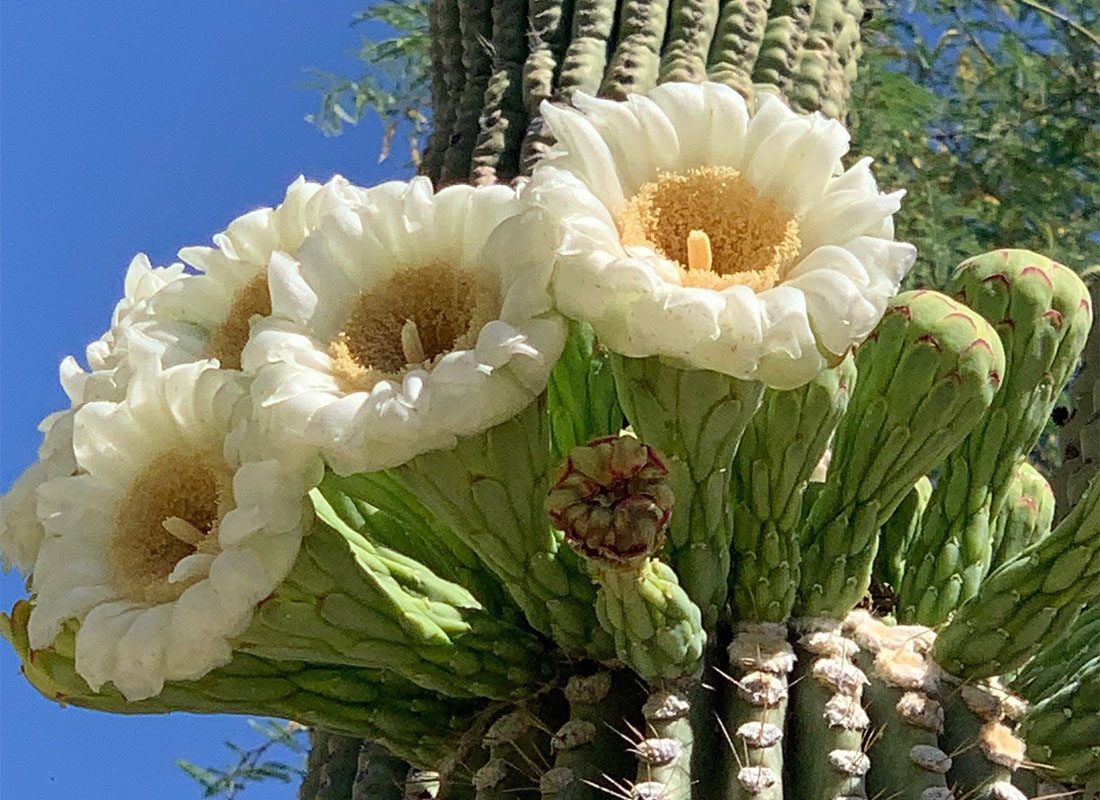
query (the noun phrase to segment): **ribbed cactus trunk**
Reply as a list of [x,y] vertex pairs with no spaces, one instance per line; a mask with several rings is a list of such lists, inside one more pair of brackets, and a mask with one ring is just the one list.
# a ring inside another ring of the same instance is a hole
[[[956,299],[920,291],[897,297],[876,333],[860,351],[797,391],[785,392],[646,360],[611,357],[582,398],[561,398],[551,381],[551,404],[577,402],[605,421],[590,431],[559,428],[550,416],[550,450],[559,457],[625,417],[641,440],[661,451],[677,501],[663,554],[634,571],[593,565],[599,596],[563,595],[556,581],[516,573],[502,547],[523,545],[503,531],[461,528],[474,513],[457,514],[455,528],[506,586],[536,631],[570,643],[566,679],[519,703],[480,710],[479,723],[439,763],[411,766],[373,744],[316,731],[302,800],[366,798],[707,800],[1020,798],[1039,795],[1039,782],[1019,768],[1027,760],[1017,730],[1025,704],[991,676],[1010,673],[1060,634],[1096,646],[1096,613],[1075,624],[1078,611],[1100,593],[1100,488],[1085,494],[1097,460],[1097,338],[1093,339],[1065,471],[1052,481],[1061,513],[1085,497],[1053,533],[1051,485],[1024,461],[1074,367],[1088,324],[1088,305],[1064,269],[1036,256],[1003,252],[975,261],[950,290]],[[795,109],[843,119],[859,56],[863,2],[845,0],[432,0],[430,21],[434,126],[421,169],[435,184],[509,182],[528,174],[552,142],[539,114],[542,101],[567,102],[577,91],[618,100],[668,81],[721,81],[751,100],[761,92],[777,92]],[[1074,693],[1097,673],[1094,656],[1059,678],[1057,662],[1033,668],[1022,685],[1040,712],[1025,723],[1050,757],[1083,748],[1094,757],[1070,755],[1084,782],[1100,758],[1100,735],[1083,720],[1065,741],[1057,737],[1059,714],[1095,712],[1095,698]],[[489,455],[460,452],[453,469],[416,462],[402,476],[436,515],[468,502],[455,487]],[[723,420],[722,453],[703,452],[680,435],[703,417]],[[576,328],[562,362],[589,369],[601,356]],[[418,665],[408,676],[433,689],[480,691],[474,677],[447,688]],[[595,606],[603,631],[568,626],[582,619],[574,604]],[[824,485],[808,481],[831,441],[833,462]],[[502,442],[547,434],[541,421],[524,418],[526,431]],[[890,597],[887,625],[867,597]],[[458,476],[453,484],[425,485],[428,474]],[[607,667],[611,637],[620,668]]]

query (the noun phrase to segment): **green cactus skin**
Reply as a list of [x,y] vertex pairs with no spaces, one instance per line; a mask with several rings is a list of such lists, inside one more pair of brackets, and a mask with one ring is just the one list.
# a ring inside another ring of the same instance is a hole
[[597,344],[591,326],[582,322],[571,322],[569,338],[559,361],[551,373],[547,395],[549,411],[550,441],[553,455],[562,460],[574,447],[586,444],[596,438],[619,433],[625,421],[618,400],[608,353]]
[[484,701],[457,700],[426,691],[391,672],[295,662],[270,661],[238,652],[231,663],[195,681],[168,682],[159,696],[141,701],[128,701],[109,685],[94,693],[75,671],[75,630],[65,630],[49,649],[30,651],[26,627],[32,604],[19,600],[9,616],[0,615],[0,635],[9,640],[21,659],[23,676],[46,698],[57,703],[122,714],[161,714],[176,710],[194,713],[229,713],[290,719],[344,735],[374,739],[409,762],[429,766],[448,754],[486,706]]
[[461,92],[464,75],[461,64],[461,38],[458,0],[432,0],[429,10],[429,34],[431,65],[431,94],[433,125],[420,170],[435,182],[439,180],[450,138],[455,124],[456,108],[454,102]]
[[608,59],[608,44],[615,22],[617,4],[615,0],[576,0],[569,43],[563,59],[559,78],[558,93],[561,100],[568,102],[575,91],[593,95],[598,91]]
[[731,469],[731,499],[733,507],[733,551],[735,567],[729,575],[732,603],[742,621],[785,622],[793,606],[800,575],[797,531],[802,519],[802,501],[806,484],[828,446],[828,442],[843,415],[856,382],[855,360],[850,355],[836,367],[824,372],[803,387],[790,391],[766,390],[761,406],[743,435]]
[[570,26],[573,8],[573,0],[528,0],[528,54],[523,69],[522,95],[528,116],[532,118],[538,115],[540,104],[552,97],[555,74],[559,66],[567,41],[566,32]]
[[763,43],[771,0],[723,0],[721,7],[707,65],[707,80],[722,83],[731,87],[748,99],[753,98],[752,69]]
[[466,587],[496,617],[518,623],[522,621],[522,614],[496,576],[487,570],[475,553],[447,526],[439,521],[392,474],[385,472],[340,476],[329,472],[317,489],[335,512],[353,529],[364,532],[372,542],[419,561],[441,578]]
[[474,773],[472,781],[476,791],[475,800],[510,800],[517,797],[537,796],[537,788],[550,751],[550,736],[544,725],[524,705],[496,719],[485,733],[482,744],[489,752],[488,762]]
[[473,151],[471,177],[474,184],[483,185],[512,180],[519,173],[520,145],[528,122],[523,90],[523,69],[528,54],[526,36],[527,0],[493,0],[492,7],[493,36],[492,40],[493,68],[487,87],[480,119],[480,131]]
[[827,480],[810,511],[802,531],[803,568],[795,615],[807,617],[826,616],[840,619],[860,601],[868,588],[877,547],[877,534],[915,483],[959,444],[992,401],[1004,369],[1004,356],[1000,341],[990,325],[976,313],[938,293],[919,290],[898,295],[888,307],[882,321],[856,355],[859,380],[845,417],[838,430]]
[[677,678],[697,672],[706,640],[699,609],[680,586],[676,573],[665,563],[657,559],[647,559],[635,570],[593,564],[594,576],[599,588],[596,604],[597,615],[605,630],[613,636],[617,657],[648,681]]
[[[1100,325],[1094,325],[1083,352],[1080,371],[1072,386],[1072,415],[1062,431],[1062,439],[1065,444],[1065,461],[1054,473],[1051,480],[1057,499],[1055,521],[1059,521],[1078,500],[1090,480],[1100,467]],[[1082,275],[1090,287],[1090,301],[1094,314],[1100,306],[1100,267],[1093,266]]]
[[1083,607],[1100,599],[1100,478],[1094,478],[1085,494],[1071,513],[1045,538],[1026,549],[987,578],[977,595],[964,605],[937,637],[935,659],[948,672],[967,679],[973,679],[1009,673],[1040,651],[1054,643],[1074,622]]
[[665,37],[670,0],[622,0],[620,5],[616,44],[599,90],[600,96],[623,101],[631,93],[644,93],[656,85],[659,74],[662,43]]
[[[348,800],[352,793],[358,770],[359,753],[363,745],[360,739],[333,734],[320,729],[313,729],[310,734],[310,752],[307,764],[307,773],[299,792],[299,800]],[[390,790],[391,797],[400,797],[395,792]]]
[[944,622],[957,607],[974,595],[990,567],[993,543],[991,522],[1000,512],[1016,465],[1033,447],[1077,361],[1092,322],[1086,286],[1070,270],[1031,252],[1002,250],[963,262],[948,289],[996,328],[1005,348],[1006,363],[1002,386],[985,417],[945,463],[918,536],[907,556],[907,572],[900,588],[899,618],[932,626]]
[[834,620],[816,619],[799,621],[800,630],[807,631],[798,639],[796,668],[792,682],[793,692],[788,734],[790,740],[787,768],[805,797],[832,800],[868,797],[863,779],[871,763],[864,752],[863,738],[871,723],[862,706],[862,694],[868,678],[853,660],[859,649],[855,642],[843,635],[840,623]]
[[690,682],[682,680],[656,682],[651,688],[649,696],[643,706],[644,729],[634,744],[634,752],[638,759],[637,779],[629,791],[630,797],[666,800],[690,800],[692,779],[691,760],[694,737],[691,723]]
[[654,358],[634,359],[614,355],[612,361],[619,402],[639,439],[661,451],[666,457],[676,501],[669,528],[667,549],[668,557],[688,595],[702,610],[704,626],[711,630],[726,597],[730,560],[731,529],[729,496],[730,466],[743,433],[759,406],[763,393],[762,383],[743,381],[709,371],[680,369]]
[[669,15],[669,27],[666,46],[660,62],[658,77],[658,83],[676,81],[699,82],[707,80],[707,66],[708,54],[711,47],[719,12],[719,0],[672,0]]
[[540,782],[540,793],[543,798],[558,800],[596,800],[604,795],[604,788],[625,784],[635,769],[635,763],[624,742],[630,729],[641,730],[642,720],[638,712],[644,699],[635,678],[622,671],[601,670],[589,675],[572,675],[563,690],[569,711],[568,720],[557,729],[551,740],[554,757],[553,767],[544,773]]
[[1100,603],[1087,607],[1067,632],[1055,642],[1040,652],[1020,670],[1012,684],[1013,688],[1031,703],[1037,703],[1062,689],[1100,650]]
[[817,0],[772,0],[763,40],[752,73],[752,83],[772,86],[782,95],[790,85],[801,50],[808,34],[815,12]]
[[492,41],[493,32],[491,11],[494,0],[458,0],[462,52],[461,61],[465,76],[461,93],[457,98],[455,118],[440,178],[441,183],[465,182],[470,177],[471,159],[480,128],[479,119],[493,67],[491,51],[485,44]]
[[552,98],[554,91],[554,81],[569,42],[567,35],[573,14],[574,0],[528,0],[528,55],[523,68],[523,99],[529,122],[520,148],[519,161],[521,174],[529,175],[553,140],[539,113],[541,103]]
[[817,0],[811,23],[802,47],[799,51],[787,93],[792,108],[803,112],[820,111],[827,116],[842,120],[846,114],[847,96],[855,76],[854,67],[860,51],[860,25],[864,10],[863,3],[858,0]]
[[771,623],[750,623],[742,625],[728,648],[729,670],[727,684],[722,686],[721,726],[733,752],[724,758],[724,796],[730,800],[783,800],[783,739],[789,691],[788,676],[795,666],[794,650],[786,640],[787,626]]
[[1054,494],[1048,482],[1029,462],[1024,461],[1019,463],[1007,489],[1003,506],[995,522],[992,537],[992,556],[990,570],[994,570],[1020,553],[1027,547],[1048,535],[1051,529],[1055,506]]
[[966,796],[987,800],[1002,800],[1007,795],[1012,797],[1013,775],[1025,761],[1025,744],[1014,734],[1015,720],[1006,716],[1006,712],[1015,713],[1019,711],[1011,696],[1000,689],[978,683],[943,687],[942,698],[945,714],[944,730],[941,736],[941,747],[952,755],[953,763],[947,774],[948,782],[965,790]]
[[878,551],[873,569],[873,577],[882,584],[897,588],[901,584],[905,570],[906,556],[909,547],[917,535],[933,489],[932,485],[927,477],[921,477],[881,529]]
[[855,661],[869,678],[863,697],[873,727],[867,744],[871,765],[865,779],[867,792],[872,797],[892,796],[905,800],[926,800],[930,797],[947,797],[948,783],[945,776],[952,763],[952,757],[941,748],[938,735],[943,731],[944,709],[936,698],[939,688],[937,669],[926,656],[935,633],[926,628],[914,626],[888,626],[865,611],[857,610],[845,618],[844,629],[861,647]]
[[533,693],[548,677],[542,643],[529,631],[489,615],[466,589],[439,578],[418,561],[378,546],[344,522],[318,492],[313,494],[314,504],[321,521],[304,540],[300,555],[289,576],[257,610],[249,627],[237,642],[239,647],[266,658],[387,668],[426,688],[459,697],[519,698]]
[[1100,791],[1100,648],[1092,647],[1091,658],[1072,675],[1059,690],[1029,708],[1021,725],[1021,734],[1027,742],[1029,758],[1042,765],[1052,778],[1085,787],[1085,796],[1092,792]]
[[461,440],[453,450],[424,454],[394,471],[405,487],[465,542],[506,586],[534,628],[552,637],[569,654],[601,658],[612,653],[610,638],[602,634],[595,612],[595,590],[578,555],[561,546],[561,536],[550,529],[542,506],[549,488],[549,430],[544,397],[510,420],[478,436]]

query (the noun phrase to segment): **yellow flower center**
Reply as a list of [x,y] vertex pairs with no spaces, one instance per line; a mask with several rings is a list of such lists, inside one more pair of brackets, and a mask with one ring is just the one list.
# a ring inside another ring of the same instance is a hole
[[381,380],[399,380],[412,368],[421,367],[429,369],[447,352],[473,347],[482,327],[497,316],[500,310],[499,294],[469,272],[441,263],[404,268],[358,296],[344,328],[329,343],[329,352],[337,376],[346,391],[368,391]]
[[266,274],[258,274],[235,293],[226,320],[211,333],[206,355],[211,358],[217,358],[222,368],[241,370],[241,354],[249,338],[250,330],[250,320],[254,315],[267,316],[272,313],[271,300],[267,282]]
[[178,598],[197,577],[169,583],[168,577],[181,560],[195,553],[218,554],[219,550],[217,531],[221,519],[233,504],[231,471],[219,460],[203,452],[171,450],[155,458],[131,484],[115,515],[113,534],[109,543],[112,583],[122,596],[135,602],[151,604],[169,602]]
[[775,202],[762,197],[735,169],[728,167],[702,167],[686,171],[661,174],[656,181],[645,184],[627,203],[617,220],[622,238],[626,245],[646,245],[679,265],[683,285],[720,290],[739,283],[759,292],[778,284],[797,260],[801,248],[796,218]]

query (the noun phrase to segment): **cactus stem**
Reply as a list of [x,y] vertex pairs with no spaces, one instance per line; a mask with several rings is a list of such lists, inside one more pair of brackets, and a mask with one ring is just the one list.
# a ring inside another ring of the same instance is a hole
[[579,91],[588,94],[595,94],[599,88],[607,62],[609,45],[615,21],[617,0],[576,0],[569,43],[562,62],[557,93],[561,100],[568,101],[574,92]]
[[839,622],[821,618],[804,618],[792,622],[795,631],[801,634],[797,642],[792,704],[794,710],[790,732],[793,760],[789,765],[792,774],[799,776],[799,785],[805,796],[827,800],[868,797],[863,780],[871,764],[862,742],[871,722],[862,706],[863,690],[869,679],[853,660],[860,649],[854,641],[844,636]]
[[459,0],[459,18],[462,47],[461,63],[465,76],[462,90],[457,100],[454,122],[440,177],[442,183],[464,182],[468,179],[471,168],[471,158],[480,128],[479,118],[492,71],[492,56],[488,45],[492,40],[492,0]]
[[635,731],[632,751],[638,759],[637,779],[631,790],[632,796],[665,800],[688,800],[691,796],[691,756],[694,738],[690,719],[689,680],[672,680],[654,683],[642,709],[645,725],[644,731]]
[[719,12],[719,0],[672,0],[669,16],[669,28],[666,47],[659,66],[659,82],[681,81],[700,82],[707,79],[707,65],[708,53],[711,47]]
[[954,762],[946,777],[958,793],[974,800],[998,799],[1006,794],[1005,786],[1011,786],[1013,773],[1025,763],[1025,744],[1014,733],[1016,721],[1022,712],[1022,702],[1008,691],[992,682],[961,683],[949,676],[945,676],[946,687],[941,696],[946,716],[940,744]]
[[729,685],[722,687],[720,724],[729,742],[733,760],[726,759],[725,796],[731,800],[783,800],[783,736],[789,690],[788,676],[795,666],[795,653],[786,638],[787,626],[771,623],[743,624],[728,647],[729,673],[720,672]]
[[764,34],[767,23],[770,0],[724,0],[721,5],[717,26],[710,52],[707,68],[707,80],[728,84],[750,101],[753,95],[752,69],[764,40]]
[[433,127],[420,171],[436,182],[440,179],[448,144],[455,124],[456,108],[455,101],[461,94],[465,77],[461,64],[461,42],[458,0],[432,0],[429,13],[430,52],[432,65],[431,88]]
[[659,72],[661,48],[665,35],[669,4],[669,0],[623,0],[620,7],[618,39],[599,92],[601,96],[622,100],[632,93],[644,93],[657,84]]
[[483,107],[479,120],[480,130],[472,155],[472,180],[477,185],[487,185],[500,181],[509,181],[517,175],[519,168],[519,147],[528,122],[523,89],[523,73],[527,52],[524,24],[527,18],[527,0],[494,0],[492,7],[493,38],[492,42],[493,70],[487,85]]

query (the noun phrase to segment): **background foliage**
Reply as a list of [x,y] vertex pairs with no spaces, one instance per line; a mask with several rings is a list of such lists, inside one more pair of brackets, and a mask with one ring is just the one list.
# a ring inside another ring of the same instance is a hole
[[[847,122],[852,133],[854,154],[874,156],[881,187],[905,187],[909,193],[896,221],[898,238],[916,243],[921,257],[909,280],[910,285],[942,287],[954,265],[968,256],[1004,246],[1038,250],[1080,271],[1100,262],[1100,97],[1100,6],[1093,0],[1072,0],[1048,5],[1034,0],[915,1],[907,3],[884,3],[870,9],[864,28],[864,55]],[[354,73],[346,76],[311,69],[306,86],[319,95],[319,107],[305,119],[326,135],[339,135],[368,115],[379,117],[387,132],[377,159],[386,160],[396,140],[408,171],[416,167],[430,125],[427,20],[428,0],[381,0],[355,15],[351,24],[360,37]],[[236,761],[225,768],[203,768],[181,760],[180,766],[199,782],[205,797],[235,798],[252,781],[272,779],[290,782],[300,774],[306,745],[299,728],[271,723],[251,723],[263,741],[249,750],[228,742]],[[1046,436],[1039,460],[1058,460],[1051,436]],[[271,748],[282,749],[282,758],[269,758]]]

